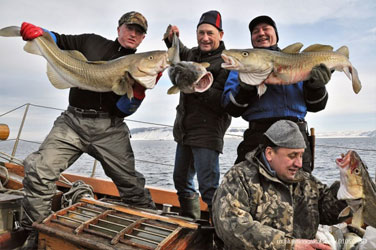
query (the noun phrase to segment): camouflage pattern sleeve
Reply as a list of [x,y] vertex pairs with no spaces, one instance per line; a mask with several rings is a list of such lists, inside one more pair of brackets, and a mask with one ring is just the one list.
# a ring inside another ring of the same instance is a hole
[[[255,220],[256,213],[261,213],[264,207],[258,205],[262,202],[263,191],[260,184],[258,169],[250,167],[247,163],[243,162],[230,169],[225,176],[222,183],[215,193],[213,200],[213,221],[217,234],[224,242],[227,248],[232,249],[286,249],[286,244],[288,240],[284,232]],[[278,202],[272,204],[273,209],[271,211],[279,210]]]

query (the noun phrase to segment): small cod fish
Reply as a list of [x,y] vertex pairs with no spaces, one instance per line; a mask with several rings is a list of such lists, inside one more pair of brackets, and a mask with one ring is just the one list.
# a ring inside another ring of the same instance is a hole
[[353,212],[352,225],[356,228],[361,228],[364,223],[372,227],[376,227],[376,187],[367,170],[367,167],[355,151],[348,151],[345,156],[342,153],[341,158],[336,159],[336,163],[340,171],[340,187],[337,194],[337,198],[341,200],[346,200],[349,206],[347,207],[341,212],[340,217],[345,217],[349,215],[351,211]]
[[[179,53],[179,40],[175,32],[173,38],[172,45],[168,52],[168,59],[170,66],[168,70],[168,74],[173,86],[168,90],[167,94],[175,94],[180,91],[184,93],[188,94],[196,92],[203,92],[210,88],[213,82],[213,74],[205,69],[211,65],[205,62],[204,63],[200,63],[189,61],[181,61]],[[169,25],[165,34],[164,35],[164,40],[168,35],[172,25]]]
[[232,49],[222,51],[222,57],[225,61],[221,66],[226,69],[238,71],[240,79],[245,83],[258,86],[258,93],[260,97],[266,91],[266,87],[264,83],[271,84],[292,84],[297,82],[306,80],[310,77],[310,73],[313,67],[322,63],[326,65],[331,70],[343,71],[352,82],[353,90],[357,94],[361,88],[361,83],[359,79],[357,70],[352,65],[349,60],[349,52],[347,47],[343,46],[334,52],[332,47],[328,45],[315,44],[308,47],[300,53],[300,49],[304,46],[300,43],[296,43],[286,47],[281,51],[274,51],[263,49]]
[[[156,83],[157,75],[168,67],[167,61],[168,57],[167,51],[153,51],[128,55],[109,61],[88,61],[84,55],[78,51],[74,51],[62,50],[57,46],[48,32],[44,32],[43,35],[27,42],[24,48],[25,52],[43,56],[47,61],[47,76],[54,87],[61,89],[76,87],[87,90],[99,92],[107,92],[112,91],[119,95],[127,94],[129,98],[133,98],[133,91],[132,86],[135,80],[146,88],[150,89],[154,87]],[[0,36],[11,37],[20,36],[20,27],[15,26],[11,26],[0,29]]]

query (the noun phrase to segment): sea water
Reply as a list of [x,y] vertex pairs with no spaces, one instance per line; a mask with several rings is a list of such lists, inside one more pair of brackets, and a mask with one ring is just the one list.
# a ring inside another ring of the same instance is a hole
[[[376,138],[372,137],[364,137],[360,138],[316,138],[315,166],[313,174],[324,183],[329,185],[339,179],[339,170],[335,163],[335,159],[340,157],[342,153],[346,153],[349,150],[355,150],[360,156],[364,163],[368,166],[368,170],[373,180],[375,180],[376,164]],[[136,170],[145,175],[147,185],[169,189],[174,189],[172,176],[175,157],[176,142],[169,140],[131,140],[131,142],[136,161]],[[66,172],[103,178],[108,178],[105,174],[99,162],[93,173],[94,158],[84,153]],[[237,155],[236,150],[242,138],[236,138],[234,139],[225,139],[224,150],[219,159],[220,165],[221,179],[226,172],[232,167]],[[29,154],[38,149],[39,144],[29,142],[21,141],[18,146],[15,157],[22,160]],[[12,152],[14,141],[0,141],[0,152],[5,152],[9,154]],[[6,161],[1,158],[0,161]]]

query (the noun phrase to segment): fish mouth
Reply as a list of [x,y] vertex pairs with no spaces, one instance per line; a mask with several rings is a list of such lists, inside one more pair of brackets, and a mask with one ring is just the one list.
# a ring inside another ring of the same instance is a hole
[[338,167],[342,168],[342,169],[347,167],[350,163],[350,155],[349,153],[345,154],[347,155],[341,154],[341,158],[337,158],[335,161]]
[[239,65],[237,61],[237,60],[234,59],[234,58],[223,53],[222,52],[221,56],[224,61],[225,62],[221,64],[221,66],[222,68],[231,70],[235,70],[239,69]]
[[200,92],[200,93],[205,91],[210,88],[213,82],[213,76],[211,72],[207,72],[202,76],[194,83],[193,84],[193,88],[195,92]]

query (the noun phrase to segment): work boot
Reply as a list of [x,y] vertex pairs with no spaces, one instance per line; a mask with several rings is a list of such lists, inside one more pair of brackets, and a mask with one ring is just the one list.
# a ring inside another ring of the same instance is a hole
[[184,196],[186,197],[180,196],[179,195],[180,211],[180,215],[182,216],[189,217],[195,220],[200,219],[201,215],[200,206],[199,197],[198,193],[194,193],[189,196]]
[[34,230],[30,230],[30,232],[26,240],[22,246],[19,248],[22,250],[29,250],[38,249],[38,231],[33,229]]

